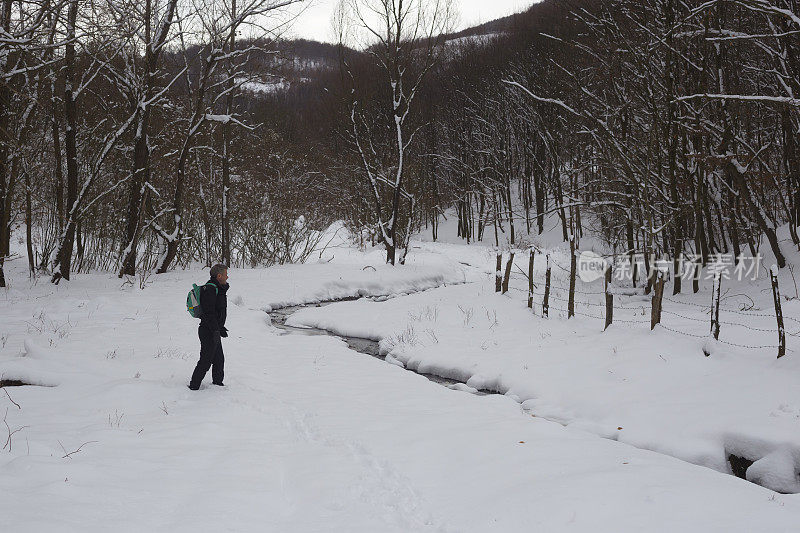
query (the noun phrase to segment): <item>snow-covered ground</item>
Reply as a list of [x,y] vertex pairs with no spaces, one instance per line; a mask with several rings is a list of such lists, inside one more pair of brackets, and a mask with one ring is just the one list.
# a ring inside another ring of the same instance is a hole
[[[206,385],[196,393],[185,388],[199,349],[194,322],[183,309],[186,291],[208,275],[200,269],[152,277],[147,287],[125,286],[109,274],[80,275],[60,286],[26,282],[22,259],[10,264],[11,287],[0,292],[0,376],[45,386],[11,387],[0,393],[0,443],[0,512],[4,531],[248,531],[304,532],[477,531],[796,531],[800,522],[800,500],[720,472],[726,468],[725,453],[771,455],[764,471],[787,483],[788,464],[796,464],[800,425],[799,352],[776,361],[771,351],[746,351],[640,325],[620,323],[604,334],[597,320],[583,316],[566,322],[555,310],[548,321],[530,314],[518,289],[502,297],[493,293],[493,253],[485,248],[417,242],[406,267],[385,267],[379,252],[363,253],[340,246],[326,251],[320,263],[251,270],[231,270],[225,389]],[[443,387],[402,368],[353,352],[334,337],[285,335],[271,326],[264,309],[362,295],[404,295],[384,302],[345,302],[298,312],[290,321],[379,338],[391,357],[411,368],[457,376],[475,387],[509,391],[508,396],[479,396]],[[706,334],[708,327],[674,317],[682,331]],[[643,300],[617,312],[619,320],[636,317]],[[783,311],[797,318],[796,300]],[[721,338],[740,341],[728,327]]]
[[[531,414],[728,473],[728,455],[764,460],[750,470],[754,480],[781,492],[800,492],[800,387],[800,355],[792,353],[778,361],[773,349],[747,350],[680,335],[662,328],[650,332],[650,309],[641,296],[622,300],[628,311],[618,309],[615,315],[620,322],[602,333],[603,320],[581,316],[568,321],[555,309],[548,320],[534,315],[526,308],[526,293],[510,291],[505,297],[494,294],[493,279],[480,284],[449,287],[379,303],[369,301],[343,302],[328,307],[303,309],[288,319],[288,325],[317,327],[341,334],[382,340],[382,350],[407,368],[461,380],[471,387],[499,391],[519,400]],[[701,308],[677,307],[686,315],[696,315],[698,322],[665,315],[664,322],[698,337],[707,333],[709,326]],[[704,355],[703,348],[712,350],[710,358]]]

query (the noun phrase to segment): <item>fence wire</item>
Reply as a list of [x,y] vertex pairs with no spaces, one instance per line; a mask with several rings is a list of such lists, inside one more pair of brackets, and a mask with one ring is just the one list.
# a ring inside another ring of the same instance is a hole
[[[577,306],[606,308],[606,304],[575,299],[574,303],[575,307],[574,315],[600,320],[605,320],[605,314],[597,315],[579,310]],[[750,318],[776,318],[775,314],[752,312],[720,307],[720,314],[729,313]],[[761,333],[777,333],[776,328],[762,328],[738,322],[719,321],[720,325],[731,326]],[[749,350],[780,349],[779,345],[752,345],[736,343],[720,339],[715,341],[730,346]],[[703,304],[682,301],[667,297],[662,297],[662,301],[704,310],[705,315],[711,313],[711,306]],[[697,334],[679,330],[661,323],[659,325],[666,330],[683,336],[700,339],[713,339],[709,334]],[[509,287],[509,289],[525,294],[527,298],[536,297],[540,299],[534,307],[543,307],[544,293],[516,287]],[[569,302],[568,298],[558,296],[553,292],[560,291],[569,292],[569,287],[551,283],[551,290],[548,301]],[[690,322],[706,324],[708,320],[689,316],[662,308],[661,312]],[[647,307],[643,305],[635,307],[624,306],[615,303],[614,310],[633,311],[639,313]],[[638,324],[650,324],[650,320],[638,320],[614,318],[613,323]],[[548,311],[555,311],[569,315],[569,310],[556,305],[548,304]],[[581,291],[576,288],[574,294],[604,296],[606,292]],[[568,273],[571,271],[551,259],[551,264]],[[785,331],[787,336],[800,337],[800,331],[794,332]],[[784,316],[784,320],[791,321],[800,324],[800,319]],[[511,273],[528,281],[528,276],[523,272],[519,273]],[[796,350],[785,347],[786,351],[794,353]],[[544,317],[534,310],[536,316]],[[534,283],[534,287],[538,288],[540,284]],[[618,297],[626,295],[613,295]]]

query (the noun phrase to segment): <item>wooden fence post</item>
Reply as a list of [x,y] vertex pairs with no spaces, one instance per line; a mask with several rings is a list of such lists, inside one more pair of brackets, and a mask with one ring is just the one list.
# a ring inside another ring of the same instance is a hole
[[673,260],[673,296],[682,292],[682,282],[683,274],[686,268],[685,259],[682,252],[679,252]]
[[534,272],[534,263],[535,253],[534,249],[531,249],[529,258],[528,279],[528,307],[532,309],[533,308]]
[[785,328],[780,299],[780,292],[778,283],[777,268],[774,264],[770,271],[773,292],[775,307],[776,317],[778,325],[779,342],[778,353],[778,358],[784,357],[786,350],[786,343]]
[[657,269],[656,279],[654,285],[654,293],[652,298],[651,321],[651,330],[653,330],[657,324],[661,323],[661,313],[662,309],[664,285],[665,285],[664,274],[663,270]]
[[711,332],[715,339],[718,340],[720,333],[719,312],[721,292],[721,273],[715,273],[714,283],[712,291],[711,325]]
[[512,268],[515,255],[513,251],[511,251],[509,257],[505,270],[505,274],[502,283],[502,293],[504,294],[509,291],[509,286],[510,276]]
[[549,317],[549,298],[551,282],[551,271],[550,258],[548,253],[546,259],[546,274],[545,289],[543,299],[543,308],[542,306],[543,317]]
[[500,292],[502,287],[502,252],[498,252],[496,259],[496,273],[495,277],[496,285],[496,292]]
[[694,262],[693,283],[693,293],[696,294],[700,291],[699,284],[702,269],[702,265],[699,259]]
[[608,264],[605,275],[605,293],[606,311],[604,331],[613,323],[613,308],[614,296],[610,291],[610,287],[612,276],[612,266]]
[[570,237],[570,253],[571,257],[570,272],[569,297],[568,300],[568,318],[571,318],[575,316],[575,291],[576,285],[577,263],[575,243],[574,235]]

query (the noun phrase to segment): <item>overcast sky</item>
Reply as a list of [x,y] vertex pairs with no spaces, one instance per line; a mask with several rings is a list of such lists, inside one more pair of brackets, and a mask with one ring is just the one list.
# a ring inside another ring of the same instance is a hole
[[[534,3],[534,0],[453,0],[460,12],[460,19],[457,30],[469,27],[517,12],[524,10]],[[312,0],[311,3],[292,25],[287,37],[297,37],[329,42],[334,42],[331,19],[337,0]]]

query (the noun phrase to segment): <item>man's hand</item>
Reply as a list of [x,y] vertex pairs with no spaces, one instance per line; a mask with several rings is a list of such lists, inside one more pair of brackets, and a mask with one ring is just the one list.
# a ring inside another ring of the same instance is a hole
[[222,327],[220,331],[220,336],[223,338],[227,338],[228,336],[228,332],[227,328],[223,327]]

